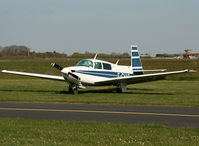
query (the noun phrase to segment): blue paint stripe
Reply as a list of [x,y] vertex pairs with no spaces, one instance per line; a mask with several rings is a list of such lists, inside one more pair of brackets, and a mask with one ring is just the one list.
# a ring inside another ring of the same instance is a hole
[[124,76],[127,74],[129,75],[127,76],[133,76],[134,74],[123,73],[119,72],[111,72],[115,74],[104,74],[105,72],[108,73],[105,71],[85,71],[81,70],[79,71],[75,71],[78,73],[90,75],[95,76],[101,77],[112,78],[117,78],[119,75],[119,77]]
[[78,70],[77,72],[90,73],[98,73],[112,75],[118,75],[118,73],[117,72],[113,72],[103,71],[88,71],[82,70]]
[[137,47],[132,47],[132,50],[137,50]]
[[141,69],[133,69],[133,71],[143,71],[142,67]]
[[133,68],[133,70],[143,70],[143,68],[141,67],[135,67],[137,68]]
[[102,74],[89,73],[83,72],[78,72],[80,73],[90,75],[101,77],[111,78],[115,78],[119,76],[106,75]]
[[133,58],[132,61],[132,67],[142,67],[141,62],[142,61],[138,58]]
[[139,56],[139,53],[137,52],[132,52],[132,56]]

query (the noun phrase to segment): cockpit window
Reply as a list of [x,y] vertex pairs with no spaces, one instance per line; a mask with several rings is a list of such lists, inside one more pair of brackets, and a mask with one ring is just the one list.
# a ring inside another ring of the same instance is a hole
[[95,62],[94,70],[95,69],[102,69],[102,66],[101,62]]
[[93,62],[90,60],[82,60],[75,65],[77,66],[85,66],[91,68],[93,68]]
[[107,70],[111,70],[112,69],[110,64],[104,63],[103,64],[103,69]]

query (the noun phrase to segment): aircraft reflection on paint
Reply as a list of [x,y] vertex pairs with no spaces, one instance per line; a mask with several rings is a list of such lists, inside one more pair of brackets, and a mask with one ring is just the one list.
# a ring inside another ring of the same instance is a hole
[[69,85],[69,92],[73,93],[74,94],[78,94],[78,88],[86,88],[86,86],[97,86],[112,85],[117,86],[118,92],[126,92],[127,90],[127,86],[128,84],[132,84],[151,81],[164,79],[163,78],[163,77],[174,74],[177,74],[191,72],[196,72],[193,70],[189,70],[187,69],[179,71],[165,72],[148,74],[144,74],[144,72],[151,71],[165,71],[165,69],[147,70],[143,70],[143,69],[139,53],[136,45],[132,45],[131,48],[131,66],[128,66],[118,65],[118,60],[115,64],[105,61],[96,59],[97,55],[92,59],[84,59],[77,63],[76,66],[62,68],[62,67],[54,63],[50,64],[54,67],[61,71],[62,75],[62,76],[49,75],[32,73],[20,72],[14,71],[2,70],[2,72],[7,73],[22,75],[35,77],[47,79],[51,79],[55,80],[66,81]]

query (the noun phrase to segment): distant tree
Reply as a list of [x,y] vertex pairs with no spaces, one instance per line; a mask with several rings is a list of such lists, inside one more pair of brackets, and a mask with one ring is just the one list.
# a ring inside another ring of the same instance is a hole
[[1,51],[1,55],[4,56],[28,56],[30,51],[31,50],[27,47],[25,46],[21,46],[11,45],[13,46],[8,46],[4,47]]
[[59,53],[55,51],[51,52],[46,52],[40,53],[42,52],[38,52],[32,51],[34,52],[30,52],[30,57],[45,58],[63,58],[67,57],[67,54],[61,53]]
[[0,57],[2,57],[2,55],[1,50],[2,52],[3,47],[0,46]]
[[125,53],[121,54],[121,57],[127,58],[130,57],[129,53]]
[[81,54],[77,52],[75,52],[70,56],[73,57],[81,57]]
[[166,54],[156,54],[156,57],[177,57],[181,55],[182,54],[168,54],[164,53]]

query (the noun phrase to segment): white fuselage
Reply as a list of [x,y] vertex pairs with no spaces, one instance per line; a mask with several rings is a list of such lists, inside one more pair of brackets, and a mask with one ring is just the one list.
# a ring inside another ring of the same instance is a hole
[[[71,83],[87,85],[95,85],[95,82],[102,81],[103,81],[109,78],[115,78],[120,77],[131,76],[133,75],[133,71],[131,66],[125,66],[119,65],[104,61],[100,60],[92,59],[85,59],[92,62],[93,62],[93,66],[88,66],[90,67],[84,66],[75,66],[63,68],[62,72],[64,77],[67,82]],[[95,65],[97,63],[101,63],[101,64],[100,68],[96,68]],[[69,72],[70,72],[73,74],[74,74],[80,78],[78,79],[73,77]],[[110,67],[111,65],[111,69]]]

